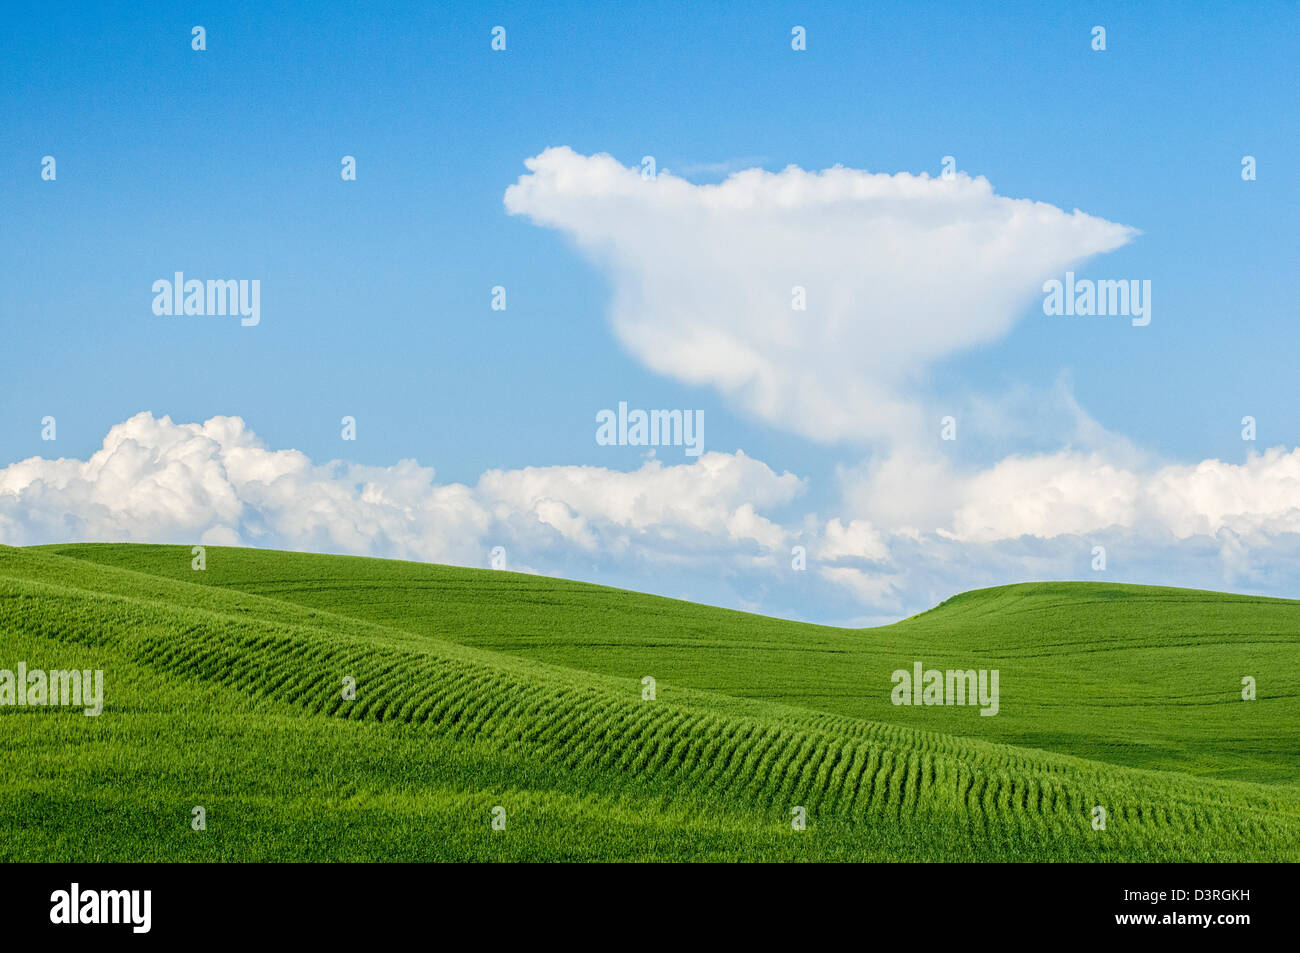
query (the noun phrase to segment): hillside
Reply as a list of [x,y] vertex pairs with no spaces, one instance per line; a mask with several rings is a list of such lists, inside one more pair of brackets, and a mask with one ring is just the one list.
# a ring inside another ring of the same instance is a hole
[[[105,712],[91,719],[74,709],[0,707],[0,859],[1081,859],[1300,859],[1300,788],[1295,787],[1295,696],[1268,693],[1272,678],[1295,686],[1296,603],[1180,591],[1056,585],[973,592],[896,626],[858,632],[806,626],[551,579],[374,560],[209,548],[206,572],[193,572],[187,547],[82,546],[0,551],[0,667],[99,668],[105,672]],[[889,706],[889,671],[913,662],[1003,668],[1001,712]],[[1261,673],[1259,702],[1229,704],[1252,669]],[[1057,751],[1006,745],[1006,737],[1034,730]],[[1158,760],[1181,768],[1156,772],[1098,760]],[[1088,818],[1094,805],[1107,807],[1107,830],[1093,831]],[[807,809],[808,830],[791,831],[793,806]],[[657,699],[642,700],[640,678],[658,678]],[[194,805],[206,809],[207,831],[189,828]],[[356,701],[342,700],[343,677],[356,678]],[[506,808],[506,830],[490,829],[495,806]]]
[[[187,547],[84,545],[48,551],[188,582],[237,590],[514,656],[626,678],[649,674],[668,684],[781,703],[817,711],[1052,750],[1129,766],[1171,770],[1227,779],[1300,784],[1300,602],[1188,590],[1098,583],[1031,583],[965,593],[903,623],[863,631],[808,625],[547,577],[395,561],[249,550],[210,550],[206,572],[193,572]],[[971,708],[893,706],[889,696],[890,674],[919,660],[929,668],[1000,669],[1002,698],[998,717],[981,717]],[[1242,704],[1242,677],[1257,680],[1258,701]]]

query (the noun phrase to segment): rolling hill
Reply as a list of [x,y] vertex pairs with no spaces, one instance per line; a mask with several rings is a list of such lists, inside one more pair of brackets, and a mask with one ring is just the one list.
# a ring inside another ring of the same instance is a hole
[[[1028,584],[967,593],[896,625],[858,631],[806,625],[545,577],[358,558],[209,547],[205,572],[193,571],[189,546],[84,545],[0,550],[0,668],[103,669],[104,714],[86,718],[80,709],[0,707],[0,857],[6,860],[323,859],[1300,860],[1300,602],[1193,591],[1090,583]],[[1000,670],[1001,698],[996,718],[969,706],[894,706],[890,700],[892,670],[925,667]],[[1257,679],[1258,700],[1241,700],[1242,677]],[[792,830],[792,809],[806,811],[807,830]],[[193,807],[204,807],[206,830],[192,830]],[[645,675],[656,678],[656,698],[642,698]],[[1094,808],[1106,809],[1106,829],[1093,829]],[[356,700],[343,698],[343,679],[355,679]]]

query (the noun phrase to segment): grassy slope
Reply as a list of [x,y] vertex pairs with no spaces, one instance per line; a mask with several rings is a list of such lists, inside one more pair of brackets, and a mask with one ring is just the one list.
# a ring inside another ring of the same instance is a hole
[[[1187,590],[1094,583],[1027,584],[967,593],[903,623],[864,631],[801,624],[558,579],[394,561],[248,550],[209,549],[207,572],[192,572],[187,547],[89,545],[52,548],[56,552],[185,581],[236,589],[526,658],[623,677],[651,674],[663,682],[843,715],[1047,749],[1120,764],[1230,779],[1292,783],[1300,781],[1300,602]],[[934,668],[999,668],[1002,708],[996,717],[980,717],[974,708],[893,706],[889,701],[890,673],[919,660]],[[1256,677],[1260,698],[1249,705],[1241,701],[1242,676]]]
[[[432,567],[210,549],[208,573],[192,573],[182,547],[77,549],[78,555],[153,570],[153,575],[40,551],[0,548],[0,665],[103,667],[107,679],[108,709],[96,720],[71,711],[0,709],[0,859],[315,858],[742,858],[1300,859],[1300,791],[1296,787],[1193,779],[875,723],[809,708],[818,697],[786,692],[797,706],[690,689],[686,680],[661,673],[659,701],[639,700],[640,665],[617,674],[565,668],[287,601],[300,586],[325,590],[331,606],[393,622],[396,585],[376,586],[383,573],[430,572],[430,586],[491,597],[447,607],[469,637],[489,641],[515,630],[516,654],[550,638],[528,628],[528,620],[567,609],[591,669],[602,623],[616,653],[708,644],[736,663],[726,621],[752,623],[738,638],[771,653],[791,653],[790,624],[547,580]],[[801,686],[815,682],[821,654],[855,665],[830,639],[871,635],[812,628],[829,642],[798,671]],[[209,831],[193,834],[187,825],[192,803],[209,808]],[[1110,808],[1109,830],[1092,832],[1086,814],[1093,803]],[[809,808],[810,830],[795,834],[787,821],[791,804]],[[510,812],[507,833],[490,832],[487,812],[498,803]],[[360,698],[346,705],[337,696],[342,674],[357,677]],[[482,617],[516,600],[516,622]],[[1285,759],[1251,752],[1245,758],[1265,766]],[[1263,752],[1281,731],[1258,731]],[[974,612],[959,600],[944,611]],[[347,591],[373,597],[356,606]],[[258,586],[276,599],[239,590]]]

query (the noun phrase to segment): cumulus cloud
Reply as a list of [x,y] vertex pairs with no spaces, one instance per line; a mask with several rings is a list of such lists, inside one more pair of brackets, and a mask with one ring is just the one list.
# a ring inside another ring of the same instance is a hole
[[[691,463],[666,465],[653,457],[629,472],[591,466],[558,466],[486,471],[474,484],[438,483],[433,469],[408,460],[381,468],[338,461],[316,464],[300,451],[268,448],[238,417],[217,417],[197,425],[142,413],[112,428],[89,460],[31,458],[0,469],[0,542],[13,545],[78,541],[125,541],[248,546],[359,554],[484,567],[492,546],[506,546],[510,567],[609,582],[786,615],[810,605],[818,621],[880,622],[929,607],[960,590],[1015,581],[1091,577],[1092,546],[1107,546],[1111,580],[1294,594],[1296,573],[1278,568],[1300,564],[1300,449],[1253,453],[1243,462],[1146,465],[1093,449],[1022,455],[963,471],[945,460],[892,459],[870,470],[848,473],[841,513],[773,516],[797,507],[807,482],[741,453],[708,452]],[[807,572],[792,569],[792,547],[806,548]],[[922,495],[927,505],[905,507]]]
[[[612,325],[620,341],[650,369],[692,384],[713,386],[764,421],[817,440],[905,438],[918,432],[919,411],[909,389],[929,363],[1004,335],[1045,280],[1090,256],[1118,248],[1137,234],[1133,228],[1039,202],[998,196],[985,178],[874,174],[841,166],[814,173],[791,166],[778,174],[750,168],[712,185],[698,185],[667,173],[648,179],[605,154],[585,156],[560,146],[525,161],[528,172],[504,192],[505,209],[568,235],[609,274],[613,284]],[[792,288],[806,289],[807,311],[792,310]]]
[[1130,528],[1183,541],[1198,536],[1215,538],[1225,531],[1240,535],[1300,533],[1300,452],[1279,447],[1252,454],[1240,465],[1211,458],[1195,464],[1148,466],[1122,462],[1101,451],[1072,451],[1009,456],[986,468],[959,470],[941,456],[896,455],[858,475],[849,475],[845,493],[889,532],[913,536],[928,532],[960,542],[983,543],[1027,537],[1048,538]]
[[437,483],[434,470],[407,459],[385,468],[336,461],[319,465],[297,450],[271,450],[237,417],[217,417],[196,425],[141,413],[112,428],[89,460],[31,458],[0,469],[0,542],[15,545],[70,541],[132,541],[237,544],[482,565],[493,545],[508,545],[520,559],[576,551],[611,558],[659,559],[740,558],[781,545],[788,534],[757,511],[791,502],[804,488],[796,475],[778,473],[744,454],[706,453],[690,464],[666,465],[653,458],[631,473],[590,466],[561,466],[487,471],[474,486]]
[[[864,605],[910,611],[926,607],[965,589],[1016,582],[1061,579],[1099,579],[1198,588],[1237,590],[1292,597],[1300,590],[1300,539],[1300,449],[1272,448],[1235,463],[1210,458],[1194,464],[1151,463],[1128,452],[1121,441],[1119,451],[1073,450],[1009,456],[988,466],[960,468],[944,457],[909,449],[858,470],[841,471],[846,528],[836,519],[826,525],[819,554],[824,576],[855,592]],[[1098,575],[1092,561],[1098,545],[1107,552],[1106,575]],[[876,542],[880,540],[889,555],[882,560]],[[850,536],[863,540],[855,545],[843,545]]]

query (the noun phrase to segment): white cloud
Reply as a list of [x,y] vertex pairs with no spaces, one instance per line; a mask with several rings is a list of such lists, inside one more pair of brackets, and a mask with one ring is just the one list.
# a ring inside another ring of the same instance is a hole
[[887,545],[877,530],[867,520],[852,520],[846,527],[839,518],[835,518],[826,523],[824,541],[817,554],[819,559],[831,561],[846,557],[876,560],[887,558],[888,554]]
[[861,473],[844,472],[846,497],[887,532],[913,536],[930,532],[959,542],[986,543],[1028,536],[1044,539],[1118,529],[1160,533],[1181,541],[1200,536],[1215,538],[1224,530],[1243,535],[1300,533],[1300,448],[1289,452],[1280,447],[1252,454],[1240,465],[1211,458],[1196,464],[1149,466],[1122,461],[1105,452],[1064,450],[1052,453],[1010,456],[984,469],[959,470],[942,457],[911,451],[891,457]]
[[[1097,449],[1008,457],[988,467],[961,469],[940,458],[895,457],[861,472],[848,472],[843,512],[773,517],[797,504],[806,482],[743,454],[708,452],[691,463],[667,465],[653,458],[628,473],[590,465],[488,470],[473,485],[437,483],[433,469],[406,460],[383,468],[336,461],[317,465],[299,451],[269,449],[237,416],[184,425],[143,413],[113,427],[89,460],[31,458],[0,469],[0,542],[12,545],[76,541],[196,542],[350,553],[484,567],[492,546],[505,545],[510,566],[786,614],[814,611],[820,621],[871,619],[919,611],[963,589],[1026,580],[1090,578],[1092,545],[1108,546],[1110,580],[1294,594],[1300,562],[1300,449],[1273,448],[1236,463],[1146,465]],[[791,570],[791,546],[807,548],[808,573]]]
[[200,424],[180,424],[143,412],[110,429],[101,448],[86,461],[31,458],[0,469],[0,542],[15,545],[70,541],[202,542],[350,553],[483,566],[492,545],[507,545],[519,560],[577,552],[618,558],[687,560],[707,553],[737,560],[782,544],[788,533],[757,510],[787,504],[803,490],[803,482],[742,454],[708,452],[691,464],[667,465],[653,458],[631,473],[590,466],[561,466],[487,471],[474,486],[436,483],[434,471],[409,460],[385,468],[336,461],[318,466],[298,450],[269,450],[238,417],[217,417]]
[[[920,415],[909,389],[917,374],[933,361],[1004,335],[1045,280],[1089,256],[1118,248],[1137,232],[1076,210],[1069,214],[1047,204],[998,196],[984,178],[874,174],[838,166],[821,172],[746,170],[715,185],[697,185],[669,174],[646,180],[608,155],[584,156],[560,146],[525,161],[529,170],[503,196],[507,211],[564,232],[609,272],[613,282],[612,324],[618,337],[648,368],[692,384],[712,385],[765,421],[820,441],[915,436]],[[792,287],[807,289],[808,311],[791,310]]]
[[849,589],[861,605],[877,607],[889,610],[897,610],[900,604],[898,587],[895,580],[886,575],[872,573],[855,567],[839,566],[820,566],[817,571],[823,578],[834,584]]

